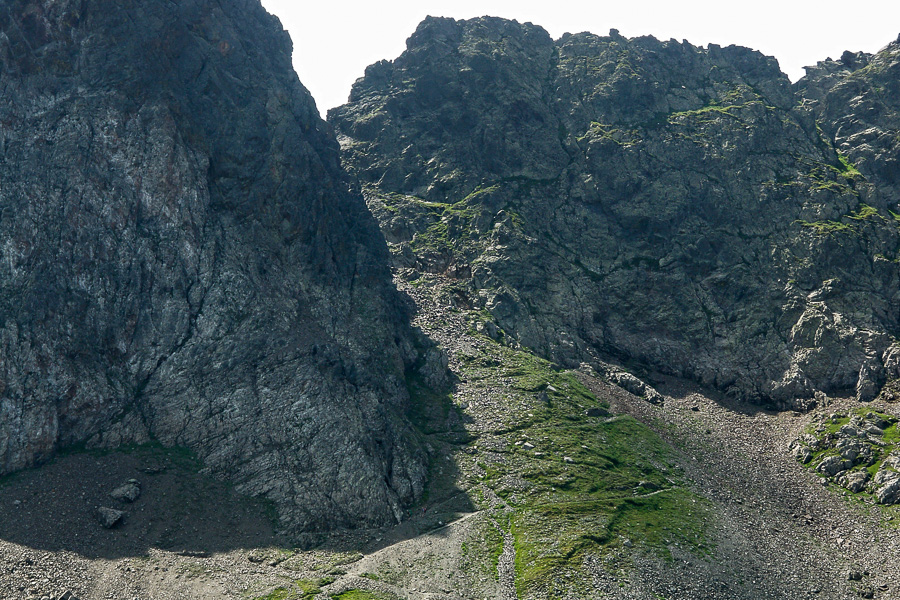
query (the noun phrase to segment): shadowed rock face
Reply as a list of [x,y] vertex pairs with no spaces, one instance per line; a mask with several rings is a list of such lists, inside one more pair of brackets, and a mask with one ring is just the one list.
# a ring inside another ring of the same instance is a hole
[[392,522],[401,506],[421,493],[425,467],[405,417],[404,365],[413,359],[404,305],[391,286],[385,242],[359,194],[350,191],[333,136],[290,66],[290,38],[256,0],[117,1],[93,0],[13,0],[0,7],[0,475],[32,465],[67,446],[110,447],[153,439],[193,448],[213,472],[232,479],[240,490],[276,501],[284,523],[295,531]]
[[[818,392],[856,391],[862,399],[872,399],[886,379],[897,377],[898,221],[896,114],[896,44],[856,65],[822,68],[830,74],[792,87],[775,60],[740,46],[697,48],[685,42],[579,34],[553,41],[540,27],[492,18],[459,21],[429,18],[421,24],[398,59],[372,65],[354,87],[349,103],[328,113],[341,141],[345,166],[361,178],[368,203],[379,220],[399,266],[458,276],[465,303],[485,308],[499,327],[518,342],[564,363],[614,359],[697,380],[747,399],[802,406]],[[876,72],[860,67],[874,62],[885,66]]]

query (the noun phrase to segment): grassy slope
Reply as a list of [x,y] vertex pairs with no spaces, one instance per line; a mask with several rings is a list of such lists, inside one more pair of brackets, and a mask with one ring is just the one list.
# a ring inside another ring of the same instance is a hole
[[[709,504],[689,491],[674,460],[674,450],[643,424],[628,416],[587,416],[609,409],[572,374],[522,349],[514,349],[477,333],[474,324],[484,313],[452,309],[457,320],[469,326],[448,337],[447,320],[430,332],[450,345],[451,363],[461,383],[453,395],[437,395],[420,381],[411,380],[414,419],[425,434],[436,436],[447,410],[461,410],[471,440],[456,454],[460,477],[454,484],[466,491],[473,504],[489,511],[500,531],[511,535],[515,546],[515,588],[520,598],[551,597],[575,591],[582,597],[591,597],[590,579],[582,570],[586,555],[614,556],[613,565],[627,567],[631,553],[644,552],[670,560],[670,548],[677,547],[702,555],[710,551],[703,529],[709,518]],[[465,551],[479,555],[480,573],[496,569],[504,541],[498,532],[482,531],[483,538],[471,541]]]

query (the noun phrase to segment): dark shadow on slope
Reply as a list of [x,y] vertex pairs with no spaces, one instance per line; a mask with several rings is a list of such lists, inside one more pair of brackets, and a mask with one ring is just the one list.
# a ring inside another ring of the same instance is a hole
[[465,426],[472,422],[472,417],[464,413],[452,402],[458,381],[456,375],[448,369],[439,347],[423,332],[417,328],[415,339],[420,360],[407,371],[406,382],[410,400],[407,417],[419,435],[422,446],[429,455],[429,468],[428,479],[422,499],[416,506],[403,508],[402,521],[392,528],[347,530],[308,536],[307,540],[322,550],[341,552],[361,551],[371,553],[393,544],[425,534],[441,535],[446,525],[477,510],[466,492],[457,485],[461,475],[455,456],[472,438]]
[[[295,547],[342,551],[369,551],[440,528],[474,509],[466,494],[455,485],[459,474],[451,455],[470,440],[463,423],[471,419],[453,406],[452,392],[456,385],[433,341],[419,331],[416,340],[421,359],[406,374],[410,400],[407,416],[420,437],[420,445],[429,454],[429,475],[425,493],[417,506],[404,508],[401,522],[393,528],[326,531],[289,536],[278,530],[276,505],[262,499],[240,495],[231,485],[203,472],[202,463],[186,448],[164,448],[156,443],[113,450],[65,450],[44,465],[0,478],[0,539],[36,549],[73,552],[88,558],[112,559],[145,555],[153,548],[199,557],[237,549]],[[139,482],[142,494],[132,503],[115,500],[109,493],[132,478]],[[112,529],[103,528],[97,516],[98,506],[124,511],[126,516]]]
[[[13,474],[0,480],[0,539],[36,549],[73,552],[88,558],[111,559],[146,555],[151,547],[194,556],[202,556],[235,549],[269,546],[279,543],[274,527],[274,507],[264,501],[239,495],[227,484],[200,472],[200,463],[185,449],[166,449],[156,444],[113,451],[82,451],[62,454],[42,466]],[[128,503],[113,499],[109,493],[130,479],[137,479],[142,491],[136,502]],[[98,521],[95,510],[100,506],[126,511],[124,519],[112,529],[105,529]]]
[[773,415],[783,411],[770,403],[760,404],[732,396],[713,388],[704,386],[694,381],[667,375],[653,374],[650,378],[656,390],[667,396],[677,399],[683,399],[693,394],[699,394],[714,401],[719,405],[728,410],[746,416],[751,417],[761,414]]

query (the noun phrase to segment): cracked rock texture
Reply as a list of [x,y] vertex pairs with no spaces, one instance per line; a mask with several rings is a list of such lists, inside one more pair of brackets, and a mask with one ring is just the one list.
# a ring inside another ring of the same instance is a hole
[[874,56],[846,54],[840,61],[823,62],[793,86],[772,58],[737,46],[699,48],[684,42],[583,33],[554,40],[540,27],[487,17],[465,21],[429,17],[417,28],[399,59],[373,64],[354,86],[349,103],[328,113],[342,147],[344,165],[361,180],[366,198],[393,251],[395,265],[458,278],[458,305],[486,310],[493,325],[521,344],[566,365],[610,360],[698,381],[747,400],[808,408],[818,395],[851,392],[868,401],[898,374],[898,261],[900,205],[897,137],[900,42]]
[[42,462],[59,449],[79,445],[110,447],[153,440],[193,448],[211,472],[232,480],[239,491],[264,496],[277,504],[283,525],[295,532],[394,522],[402,507],[422,493],[424,461],[405,416],[404,369],[415,359],[405,305],[390,283],[389,256],[377,225],[339,166],[339,146],[290,66],[290,38],[256,0],[109,1],[105,0],[11,0],[0,5],[0,475]]

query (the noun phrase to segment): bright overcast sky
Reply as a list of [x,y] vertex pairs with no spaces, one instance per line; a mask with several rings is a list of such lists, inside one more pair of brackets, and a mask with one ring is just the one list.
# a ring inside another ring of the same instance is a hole
[[382,59],[395,59],[405,48],[405,41],[426,15],[460,18],[493,15],[541,25],[556,39],[566,32],[590,31],[604,36],[613,27],[628,37],[651,34],[660,39],[686,39],[694,44],[745,45],[777,58],[782,68],[794,82],[803,75],[803,68],[827,57],[837,58],[846,50],[874,52],[897,38],[900,33],[900,0],[798,0],[737,0],[629,0],[605,1],[537,0],[389,0],[360,2],[338,0],[307,2],[296,0],[262,0],[266,9],[278,16],[294,41],[294,65],[303,84],[311,91],[323,116],[328,109],[346,102],[353,81],[362,75],[366,66]]

